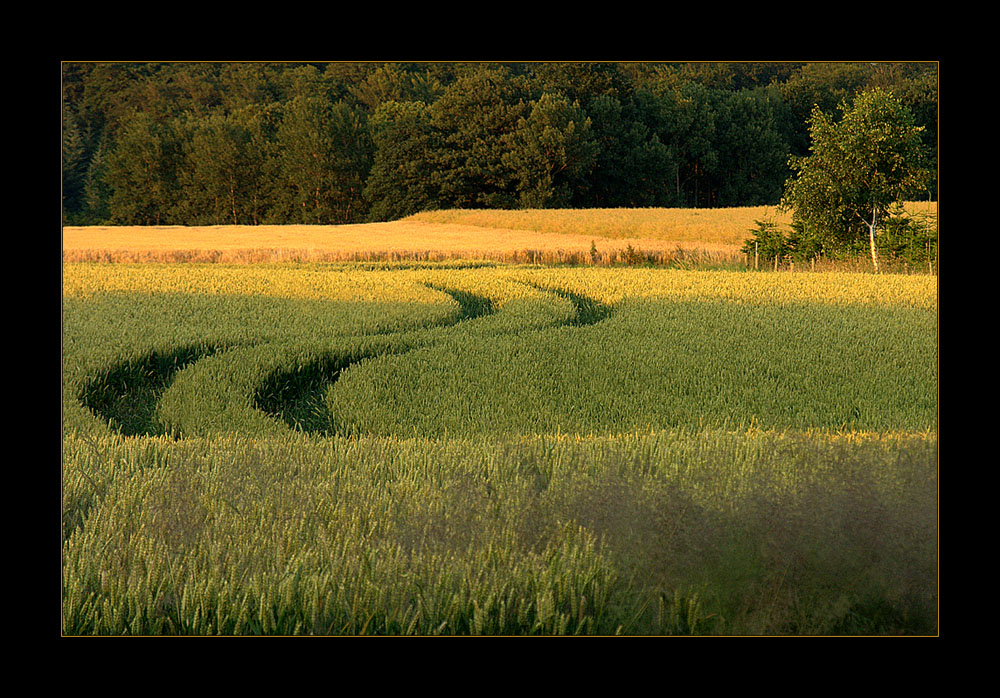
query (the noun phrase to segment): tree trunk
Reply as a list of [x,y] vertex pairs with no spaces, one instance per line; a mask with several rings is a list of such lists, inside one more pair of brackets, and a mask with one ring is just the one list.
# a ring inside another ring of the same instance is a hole
[[871,259],[872,257],[874,271],[877,275],[879,272],[879,268],[875,236],[876,222],[876,212],[873,210],[872,222],[868,224],[869,230],[869,236]]
[[874,226],[869,226],[870,236],[869,234],[870,250],[871,256],[875,273],[879,273],[879,268],[875,238],[875,230]]
[[699,181],[698,177],[699,173],[698,163],[696,161],[694,168],[694,202],[693,207],[698,209],[699,205],[698,201],[699,191],[699,186],[698,188]]

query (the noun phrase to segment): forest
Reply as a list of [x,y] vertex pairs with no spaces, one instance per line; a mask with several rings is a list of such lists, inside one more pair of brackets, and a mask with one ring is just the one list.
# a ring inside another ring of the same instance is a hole
[[191,225],[336,224],[387,221],[434,209],[484,209],[663,207],[701,208],[778,205],[792,171],[790,160],[810,153],[809,119],[815,108],[831,114],[864,89],[881,88],[901,103],[919,128],[932,175],[925,198],[937,197],[938,64],[885,62],[599,63],[570,62],[480,63],[62,62],[62,200],[64,225]]

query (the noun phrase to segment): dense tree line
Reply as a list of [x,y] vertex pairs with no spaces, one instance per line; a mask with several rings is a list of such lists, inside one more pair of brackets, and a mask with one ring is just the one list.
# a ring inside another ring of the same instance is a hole
[[718,63],[696,64],[642,63],[395,63],[63,63],[62,184],[64,219],[67,224],[333,224],[392,219],[434,208],[646,207],[651,206],[706,207],[778,204],[791,171],[788,159],[809,154],[809,119],[815,107],[830,112],[845,99],[873,86],[891,92],[913,115],[929,152],[937,152],[937,66],[933,63]]

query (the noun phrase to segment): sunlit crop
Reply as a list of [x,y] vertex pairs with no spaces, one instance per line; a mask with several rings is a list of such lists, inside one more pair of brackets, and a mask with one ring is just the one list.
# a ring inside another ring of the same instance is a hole
[[807,634],[928,633],[936,628],[937,297],[934,277],[821,273],[766,274],[635,268],[423,264],[393,265],[320,264],[64,264],[62,301],[63,529],[62,620],[65,634]]

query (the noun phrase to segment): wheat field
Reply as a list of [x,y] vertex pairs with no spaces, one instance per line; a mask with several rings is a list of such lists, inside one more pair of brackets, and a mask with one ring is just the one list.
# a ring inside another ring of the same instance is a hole
[[381,260],[417,260],[433,261],[464,259],[527,261],[590,256],[593,247],[600,253],[607,254],[631,248],[645,252],[662,253],[683,249],[729,254],[737,250],[736,246],[714,243],[695,244],[635,236],[605,237],[597,233],[579,234],[409,219],[395,222],[331,226],[286,225],[280,226],[112,226],[66,227],[63,231],[63,261],[113,261],[117,262],[172,261],[218,262],[229,263],[273,261],[322,262]]
[[[64,635],[923,635],[937,633],[938,279],[929,275],[836,272],[778,273],[593,264],[592,247],[662,244],[726,245],[723,232],[767,211],[445,212],[389,223],[336,227],[66,228],[62,269],[61,626]],[[462,261],[470,257],[525,261],[525,248],[539,252],[534,261],[586,258],[577,266]]]
[[[105,261],[120,262],[220,262],[225,263],[373,261],[478,259],[511,262],[612,263],[624,255],[640,252],[653,261],[670,261],[679,257],[731,263],[742,261],[740,249],[757,221],[768,220],[787,226],[791,215],[772,206],[716,209],[662,209],[443,210],[419,213],[399,221],[348,225],[177,226],[110,226],[64,227],[62,233],[62,255],[65,262]],[[937,203],[911,202],[905,205],[910,212],[937,216]]]
[[304,264],[86,264],[65,264],[63,302],[62,629],[66,635],[393,635],[928,634],[936,628],[936,281],[929,276],[832,273],[774,274],[620,267]]

